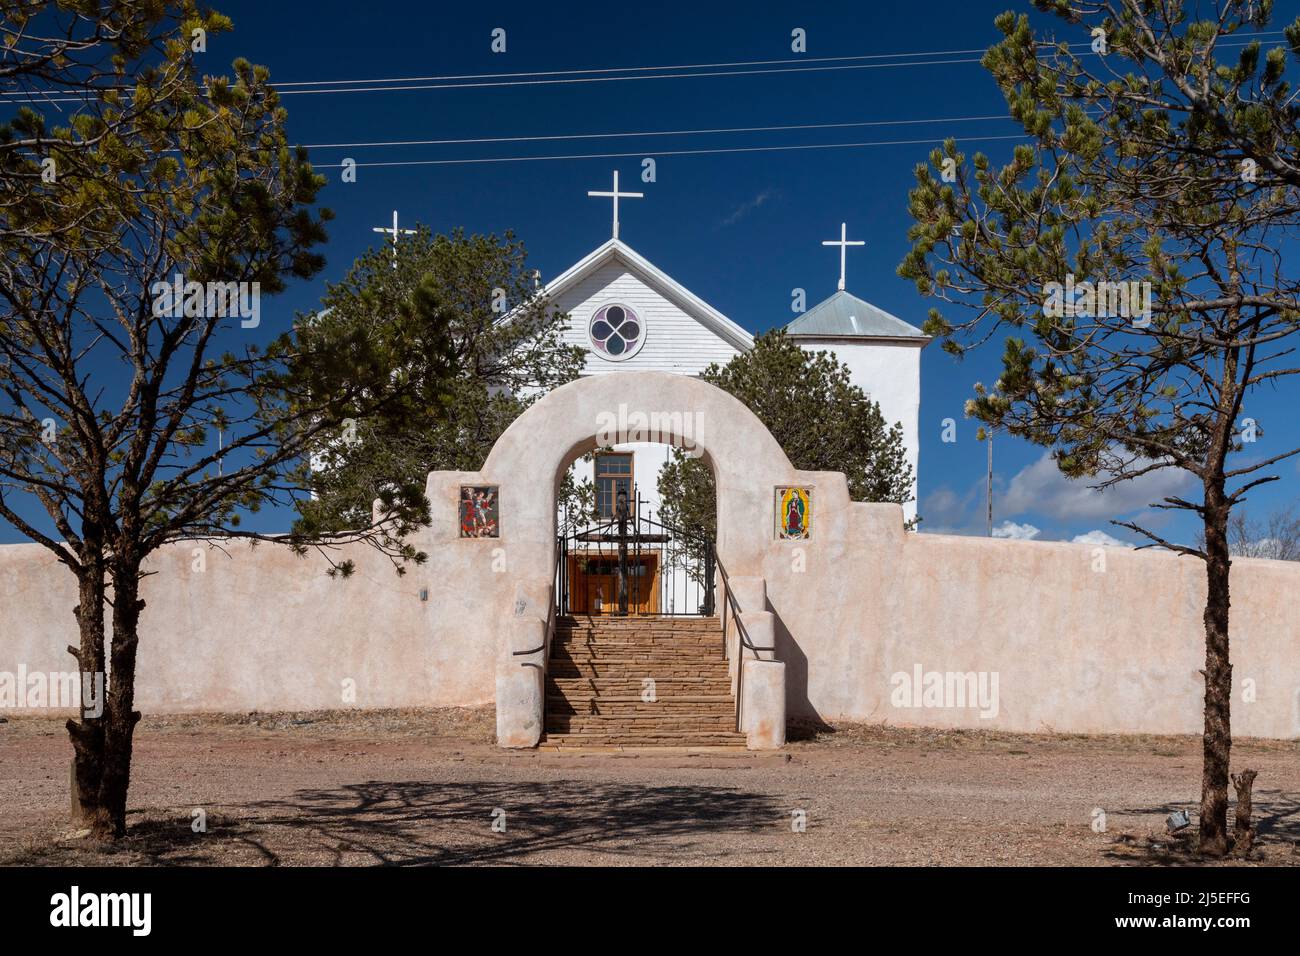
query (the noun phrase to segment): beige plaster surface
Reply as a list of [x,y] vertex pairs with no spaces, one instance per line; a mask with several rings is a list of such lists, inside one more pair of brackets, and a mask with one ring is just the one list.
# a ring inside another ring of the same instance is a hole
[[[692,432],[718,479],[718,557],[750,601],[745,612],[771,612],[776,660],[784,664],[786,705],[792,715],[1018,731],[1196,733],[1200,730],[1203,574],[1200,563],[1165,553],[904,532],[901,507],[850,502],[842,474],[797,471],[758,420],[736,399],[697,379],[654,371],[584,378],[544,396],[507,430],[480,472],[431,473],[428,483],[433,522],[413,542],[430,560],[399,578],[386,559],[362,545],[335,553],[358,564],[351,580],[330,579],[321,557],[298,558],[279,546],[234,544],[222,551],[181,542],[155,554],[146,583],[137,683],[139,707],[151,713],[470,705],[493,702],[501,674],[537,660],[514,653],[546,618],[554,566],[554,489],[571,460],[595,447],[602,415],[626,410],[696,415]],[[1293,609],[1300,586],[1300,563],[1241,559],[1233,567],[1234,733],[1262,737],[1300,737],[1300,624]],[[74,578],[44,548],[0,546],[0,672],[74,670],[66,645],[76,643]],[[897,706],[894,676],[920,671],[997,679],[996,715],[976,706]],[[457,505],[460,484],[499,484],[501,537],[475,540],[458,538]],[[775,539],[774,488],[787,483],[812,487],[813,533],[807,542]],[[508,682],[516,699],[533,701],[532,681]],[[513,726],[524,742],[531,732],[526,716]]]

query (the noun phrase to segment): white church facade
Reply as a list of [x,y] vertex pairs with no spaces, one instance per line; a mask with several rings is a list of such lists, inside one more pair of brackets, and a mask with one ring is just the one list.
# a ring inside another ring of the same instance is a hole
[[[583,377],[633,371],[656,371],[698,377],[711,363],[724,364],[753,345],[753,335],[710,303],[704,301],[618,237],[618,199],[640,195],[619,192],[616,173],[614,192],[593,192],[589,195],[614,198],[614,236],[545,285],[545,295],[559,312],[570,317],[564,341],[587,352]],[[786,325],[787,334],[807,351],[828,351],[848,367],[851,381],[879,405],[887,424],[901,423],[907,460],[913,471],[913,500],[903,506],[907,521],[916,515],[915,484],[919,461],[920,354],[930,339],[915,327],[845,291],[844,254],[847,246],[864,244],[847,240],[842,228],[841,240],[823,242],[841,249],[839,290]],[[617,489],[635,487],[652,514],[659,512],[658,475],[672,452],[666,444],[632,443],[598,451],[592,460],[578,460],[572,469],[574,480],[592,482],[600,517],[612,518]]]

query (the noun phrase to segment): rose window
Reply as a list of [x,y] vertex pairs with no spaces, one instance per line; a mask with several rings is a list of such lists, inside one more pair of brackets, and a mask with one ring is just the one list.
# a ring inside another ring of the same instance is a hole
[[640,319],[629,307],[619,304],[609,304],[596,311],[592,318],[589,330],[591,341],[597,351],[613,359],[628,358],[636,352],[643,340],[644,326]]

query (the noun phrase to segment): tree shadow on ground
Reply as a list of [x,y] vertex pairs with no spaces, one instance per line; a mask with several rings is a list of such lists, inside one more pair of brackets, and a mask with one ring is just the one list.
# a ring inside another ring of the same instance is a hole
[[[770,831],[788,820],[789,809],[766,796],[724,787],[644,785],[571,781],[539,782],[479,782],[441,784],[368,782],[333,790],[300,792],[289,801],[265,803],[252,807],[280,820],[297,819],[300,826],[336,842],[339,861],[360,854],[376,864],[466,864],[526,862],[530,856],[561,850],[582,849],[612,856],[642,856],[672,847],[677,852],[691,849],[693,837]],[[716,843],[710,840],[710,855],[718,853]]]
[[[707,840],[707,863],[721,862],[738,850],[750,856],[762,850],[742,837],[764,831],[775,834],[789,827],[790,808],[768,796],[727,787],[664,786],[563,780],[543,782],[367,782],[335,788],[298,791],[287,798],[225,808],[220,816],[210,814],[208,833],[196,834],[174,815],[137,821],[118,845],[97,849],[80,840],[43,847],[10,862],[31,864],[142,863],[149,865],[268,865],[310,863],[329,865],[502,865],[558,862],[553,854],[575,850],[629,862],[656,856],[689,857]],[[719,846],[718,835],[742,838],[731,847]]]
[[[1108,859],[1129,863],[1182,865],[1200,862],[1215,862],[1212,858],[1202,857],[1197,850],[1198,834],[1196,819],[1199,804],[1193,800],[1152,806],[1125,808],[1125,814],[1158,814],[1163,818],[1179,810],[1187,811],[1191,819],[1191,825],[1177,833],[1170,834],[1162,831],[1155,835],[1118,834],[1112,848],[1104,854]],[[1300,796],[1276,790],[1258,789],[1253,792],[1252,822],[1256,830],[1255,848],[1247,859],[1252,861],[1269,860],[1268,854],[1281,854],[1300,851]],[[1233,833],[1235,801],[1230,801],[1228,816],[1229,833]],[[1229,860],[1242,858],[1230,854]]]

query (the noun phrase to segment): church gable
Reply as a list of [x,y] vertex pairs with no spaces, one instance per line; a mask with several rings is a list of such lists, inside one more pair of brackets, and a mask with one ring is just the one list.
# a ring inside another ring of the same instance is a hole
[[752,344],[751,335],[618,241],[613,239],[548,285],[546,290],[555,306],[570,316],[565,341],[588,351],[585,374],[636,369],[697,375],[712,362],[724,363]]

